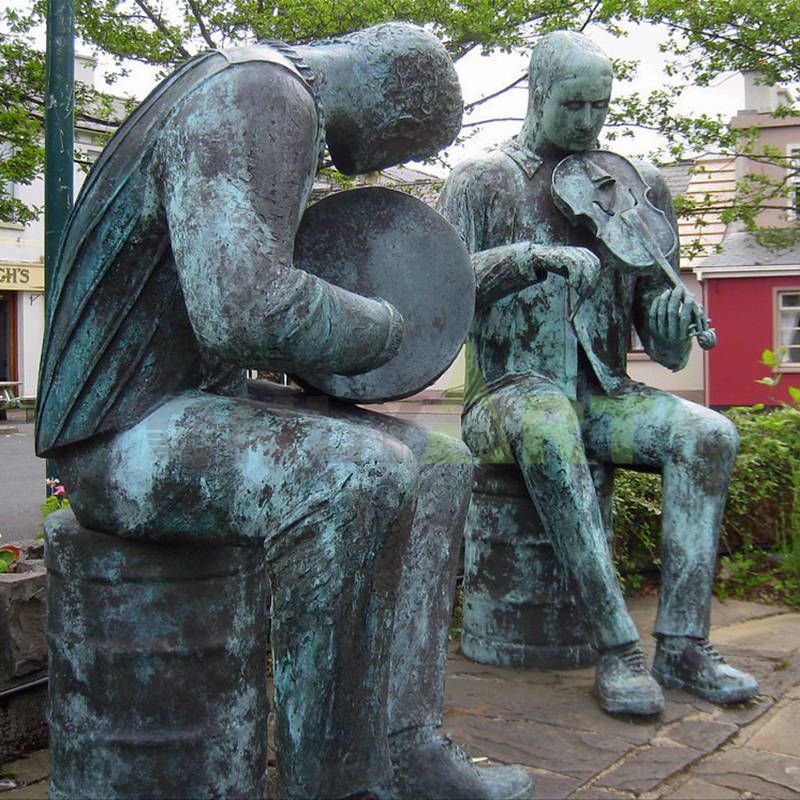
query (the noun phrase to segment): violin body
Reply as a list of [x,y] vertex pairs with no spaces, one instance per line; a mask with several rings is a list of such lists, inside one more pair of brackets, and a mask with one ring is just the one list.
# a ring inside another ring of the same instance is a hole
[[[625,158],[613,152],[597,150],[573,154],[563,159],[554,170],[552,178],[552,195],[557,206],[573,225],[585,227],[593,232],[606,256],[619,268],[626,272],[638,274],[651,274],[658,269],[658,255],[650,251],[654,244],[666,260],[673,255],[678,245],[674,229],[663,212],[651,203],[648,197],[649,187],[635,166]],[[642,235],[642,225],[650,232],[646,241]]]
[[[669,259],[675,256],[679,245],[675,231],[664,213],[648,199],[649,187],[635,166],[624,157],[610,151],[594,150],[571,154],[558,163],[553,171],[551,191],[555,204],[573,225],[587,228],[595,235],[602,258],[628,274],[645,275],[660,271],[673,287],[682,285]],[[704,313],[695,311],[691,330],[704,350],[716,345],[716,335]]]

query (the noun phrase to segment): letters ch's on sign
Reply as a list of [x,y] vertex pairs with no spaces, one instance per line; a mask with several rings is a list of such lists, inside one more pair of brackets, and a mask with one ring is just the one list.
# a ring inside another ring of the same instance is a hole
[[37,291],[42,291],[44,287],[44,267],[40,265],[4,264],[0,262],[0,290]]

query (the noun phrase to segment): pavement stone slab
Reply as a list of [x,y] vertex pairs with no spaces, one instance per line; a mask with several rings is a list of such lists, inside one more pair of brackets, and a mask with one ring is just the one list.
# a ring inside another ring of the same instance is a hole
[[748,651],[762,658],[772,658],[776,659],[787,658],[800,651],[800,613],[789,612],[763,618],[746,620],[737,624],[714,630],[711,639],[721,650],[726,649],[733,651]]
[[573,777],[540,769],[528,769],[535,781],[533,797],[537,800],[565,800],[581,785],[582,781]]
[[[570,800],[632,800],[637,796],[632,792],[628,792],[600,787],[593,784],[582,788],[570,795]],[[534,800],[539,800],[539,799],[534,796]]]
[[[711,618],[713,629],[719,629],[746,621],[769,617],[784,613],[784,610],[774,606],[731,599],[723,603],[713,596],[711,606]],[[639,630],[643,646],[652,641],[651,636],[657,610],[657,596],[644,596],[625,598],[630,613]]]
[[740,800],[742,796],[741,792],[730,788],[719,786],[699,778],[691,778],[677,788],[669,790],[665,793],[658,793],[655,797],[673,800]]
[[750,749],[780,753],[800,758],[800,699],[789,702],[775,709],[763,723],[756,730],[744,733],[740,743]]
[[712,714],[720,721],[735,724],[740,728],[753,722],[769,712],[776,705],[772,695],[761,694],[747,702],[724,706],[717,706],[700,700],[695,706],[696,710]]
[[509,722],[501,719],[492,720],[465,714],[462,718],[445,718],[445,728],[470,756],[486,756],[493,760],[508,764],[516,763],[579,779],[584,782],[611,766],[633,747],[630,742],[617,736],[584,731],[578,731],[532,721]]
[[638,721],[631,718],[611,717],[602,711],[594,697],[590,695],[589,689],[557,689],[547,686],[527,685],[522,689],[509,694],[508,685],[498,681],[476,680],[470,676],[460,674],[449,676],[447,683],[445,713],[458,716],[468,714],[490,718],[500,717],[509,721],[532,720],[576,730],[593,731],[620,737],[634,743],[644,743],[653,736],[662,724],[661,720],[649,718]]
[[3,800],[48,800],[48,781],[44,780],[39,782],[18,788],[3,792]]
[[467,675],[486,680],[499,680],[507,683],[557,687],[592,687],[594,678],[594,668],[588,668],[569,670],[543,670],[505,667],[483,664],[472,661],[464,656],[459,650],[451,650],[448,657],[448,675]]
[[7,763],[2,766],[2,774],[13,777],[18,784],[27,784],[37,782],[49,777],[50,770],[49,757],[49,749],[35,751],[18,759]]
[[650,745],[640,748],[629,757],[599,777],[595,782],[597,786],[626,790],[641,793],[654,788],[671,776],[679,772],[703,756],[702,751],[663,739],[657,739]]
[[[800,651],[791,657],[774,660],[771,664],[771,669],[760,680],[760,693],[775,699],[782,697],[785,693],[800,681]],[[800,629],[797,633],[800,637]]]
[[674,743],[686,746],[704,753],[709,753],[715,750],[739,731],[739,725],[716,717],[712,714],[700,713],[693,716],[687,717],[662,731],[660,736]]
[[767,604],[740,600],[730,598],[723,603],[715,596],[712,596],[711,613],[712,627],[718,629],[745,621],[775,616],[786,613],[791,613],[788,608],[779,607]]
[[782,800],[786,798],[798,798],[800,794],[800,758],[753,749],[749,747],[734,747],[722,751],[712,756],[696,766],[693,771],[695,775],[715,784],[743,791],[748,791],[760,796]]

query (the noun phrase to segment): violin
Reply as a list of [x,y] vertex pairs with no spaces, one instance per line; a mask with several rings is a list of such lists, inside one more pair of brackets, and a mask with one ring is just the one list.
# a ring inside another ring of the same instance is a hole
[[[635,166],[624,157],[608,151],[596,150],[571,154],[557,164],[552,175],[552,195],[556,205],[573,225],[587,227],[600,243],[604,257],[628,274],[651,274],[658,269],[674,288],[682,285],[667,257],[678,247],[677,236],[668,219],[648,198],[649,187]],[[716,332],[708,326],[710,321],[703,312],[695,307],[690,332],[704,350],[716,345]],[[571,320],[577,311],[577,306],[571,314]]]

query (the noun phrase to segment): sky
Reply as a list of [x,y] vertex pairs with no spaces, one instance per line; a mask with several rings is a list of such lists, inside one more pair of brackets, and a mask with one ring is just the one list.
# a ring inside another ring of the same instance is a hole
[[[626,38],[617,38],[596,27],[585,32],[613,58],[635,59],[641,62],[636,79],[632,84],[615,82],[614,94],[635,91],[644,94],[665,84],[665,57],[657,48],[665,36],[664,29],[654,25],[638,25],[634,32]],[[528,53],[481,55],[474,51],[456,64],[467,104],[511,82],[527,69]],[[710,87],[688,89],[677,108],[683,113],[702,112],[713,116],[720,115],[726,122],[744,106],[744,81],[740,72],[723,75]],[[447,154],[452,163],[477,154],[489,147],[513,136],[520,128],[519,120],[485,125],[463,145],[451,148]],[[527,103],[527,85],[508,91],[502,98],[485,103],[464,119],[466,123],[491,118],[523,118]],[[659,144],[658,134],[640,131],[634,139],[620,138],[612,144],[613,149],[627,155],[640,155],[655,149]]]
[[[501,97],[483,104],[465,117],[465,141],[445,150],[445,160],[451,167],[463,159],[474,156],[514,135],[518,131],[527,106],[527,86],[523,85],[507,92]],[[615,91],[623,93],[636,90],[643,94],[664,84],[665,57],[658,50],[659,42],[665,38],[664,30],[657,25],[638,25],[627,38],[616,38],[598,28],[590,28],[585,32],[613,58],[635,59],[641,62],[636,79],[632,84],[615,83]],[[477,49],[456,63],[466,105],[512,82],[527,70],[528,52],[483,56]],[[744,82],[741,74],[732,73],[721,76],[711,87],[690,89],[685,94],[678,109],[685,113],[700,111],[713,115],[720,114],[726,121],[744,106]],[[112,91],[143,98],[157,81],[157,69],[135,64],[131,75],[108,88]],[[638,132],[635,139],[619,139],[613,143],[613,149],[629,156],[645,154],[657,148],[659,140],[655,133]],[[448,168],[442,164],[410,165],[440,175],[446,174]],[[506,122],[495,122],[475,128],[469,123],[494,118],[511,118]],[[97,73],[99,89],[105,65],[101,58]],[[105,66],[112,67],[110,59]]]

